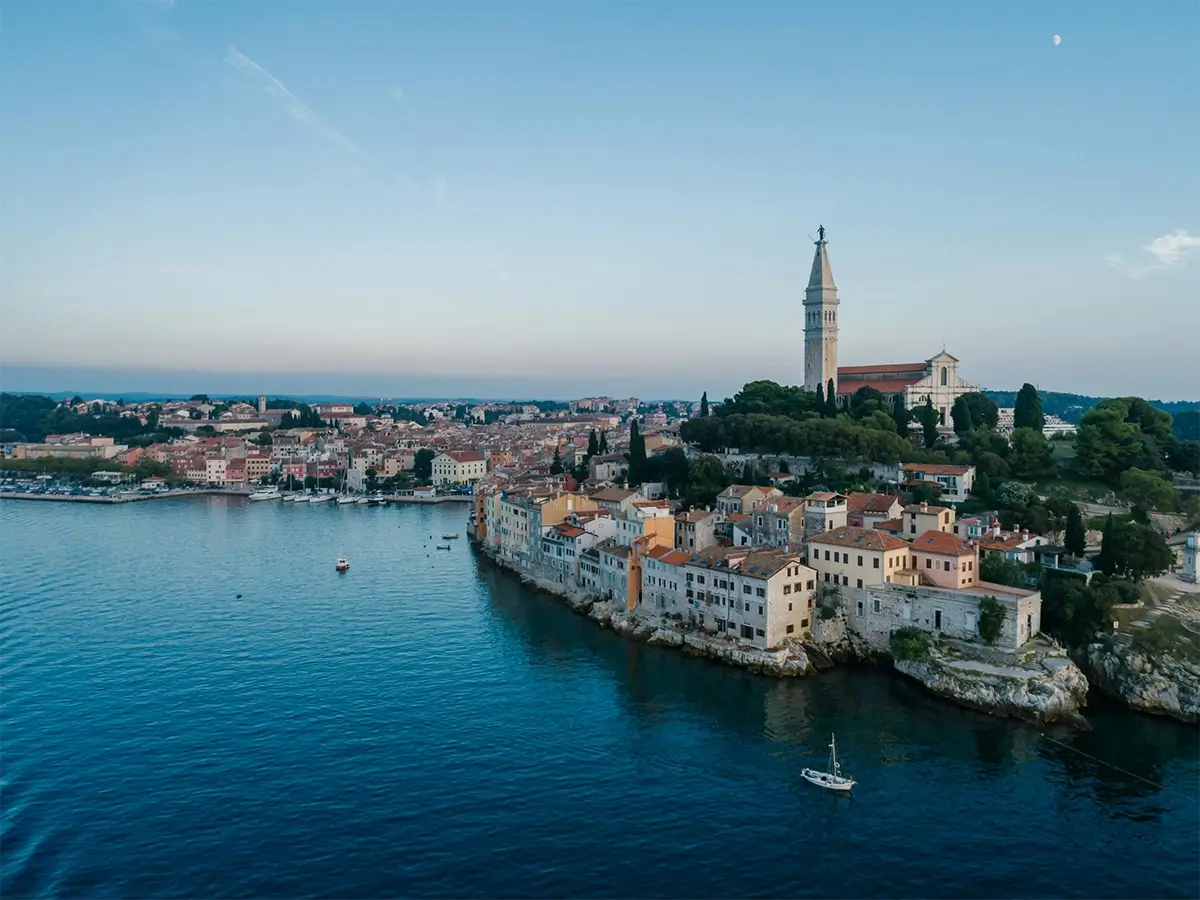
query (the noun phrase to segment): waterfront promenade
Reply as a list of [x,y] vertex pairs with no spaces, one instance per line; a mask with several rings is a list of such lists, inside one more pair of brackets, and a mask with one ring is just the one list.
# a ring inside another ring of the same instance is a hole
[[[0,499],[103,504],[115,504],[203,496],[218,496],[247,497],[262,487],[243,487],[239,486],[190,489],[131,494],[124,496],[86,496],[63,494],[0,491]],[[383,497],[390,503],[424,505],[446,503],[471,503],[471,495],[444,495],[429,497],[406,494],[387,494]]]

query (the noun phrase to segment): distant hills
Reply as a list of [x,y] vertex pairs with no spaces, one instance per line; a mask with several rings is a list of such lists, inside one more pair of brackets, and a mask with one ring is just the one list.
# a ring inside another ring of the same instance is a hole
[[[1068,422],[1077,424],[1086,411],[1107,398],[1052,391],[1039,391],[1043,407],[1043,412],[1048,415],[1055,415]],[[1152,399],[1147,401],[1153,406],[1169,413],[1174,416],[1186,411],[1200,410],[1200,401],[1164,401]],[[1002,408],[1010,408],[1015,406],[1016,391],[1005,391],[985,390],[981,392]]]

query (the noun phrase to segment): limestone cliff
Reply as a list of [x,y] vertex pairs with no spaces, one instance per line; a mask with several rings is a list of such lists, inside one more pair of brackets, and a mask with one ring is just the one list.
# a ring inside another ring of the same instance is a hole
[[1150,650],[1126,635],[1116,637],[1105,634],[1076,654],[1076,658],[1083,667],[1092,683],[1100,690],[1134,709],[1151,714],[1164,715],[1189,723],[1200,722],[1200,666],[1175,654]]
[[1063,723],[1086,729],[1090,727],[1078,710],[1086,704],[1088,683],[1080,669],[1064,656],[1050,656],[1029,664],[1001,666],[975,660],[951,657],[933,649],[926,657],[914,661],[894,660],[896,670],[919,681],[930,691],[965,706],[994,715],[1013,717],[1040,724]]

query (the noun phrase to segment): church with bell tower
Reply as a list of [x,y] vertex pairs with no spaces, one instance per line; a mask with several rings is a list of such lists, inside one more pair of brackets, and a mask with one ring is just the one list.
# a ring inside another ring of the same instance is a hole
[[818,228],[815,253],[804,301],[804,390],[815,393],[820,387],[827,395],[832,380],[834,396],[840,406],[847,407],[854,392],[865,387],[878,391],[891,406],[901,403],[910,410],[929,402],[938,413],[940,425],[949,431],[951,409],[958,396],[979,391],[978,387],[963,380],[958,373],[958,359],[943,350],[933,357],[920,362],[876,365],[838,366],[839,301],[828,253],[825,227]]
[[818,238],[809,282],[805,294],[804,307],[805,315],[804,338],[804,390],[815,393],[819,385],[826,392],[831,379],[836,393],[838,374],[837,360],[838,328],[837,313],[839,302],[830,264],[824,226],[818,228]]

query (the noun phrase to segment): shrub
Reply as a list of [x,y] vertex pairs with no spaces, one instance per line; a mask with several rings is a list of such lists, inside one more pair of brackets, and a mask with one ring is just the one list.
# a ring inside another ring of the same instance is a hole
[[816,592],[816,602],[819,616],[823,620],[833,619],[842,605],[840,592],[837,586],[830,584],[821,586]]
[[994,644],[1001,634],[1006,613],[1006,609],[995,597],[987,596],[980,601],[979,607],[978,630],[980,635],[990,644]]
[[932,645],[932,640],[929,634],[917,628],[911,627],[904,627],[893,632],[889,639],[889,647],[892,655],[896,660],[914,661],[924,658],[928,653]]

